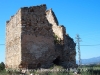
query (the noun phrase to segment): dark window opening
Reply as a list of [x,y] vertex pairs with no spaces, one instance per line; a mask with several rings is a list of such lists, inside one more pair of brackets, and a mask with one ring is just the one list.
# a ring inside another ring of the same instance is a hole
[[60,56],[58,56],[53,62],[54,64],[59,65],[60,65]]

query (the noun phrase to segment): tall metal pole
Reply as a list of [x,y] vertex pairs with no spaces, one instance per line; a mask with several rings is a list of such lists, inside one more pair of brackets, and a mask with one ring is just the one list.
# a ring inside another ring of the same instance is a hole
[[79,67],[81,67],[81,56],[80,45],[81,39],[77,33],[76,37],[76,41],[78,46],[78,50],[79,62]]

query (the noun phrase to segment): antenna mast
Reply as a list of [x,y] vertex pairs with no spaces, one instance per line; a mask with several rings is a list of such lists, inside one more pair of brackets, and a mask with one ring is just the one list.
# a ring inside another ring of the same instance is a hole
[[78,46],[78,50],[79,62],[79,68],[81,65],[81,57],[80,46],[81,39],[77,33],[76,38],[76,42]]

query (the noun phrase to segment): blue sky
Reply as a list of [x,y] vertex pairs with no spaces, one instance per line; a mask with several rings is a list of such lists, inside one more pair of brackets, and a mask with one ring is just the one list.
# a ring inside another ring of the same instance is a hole
[[[76,34],[79,34],[81,39],[82,39],[82,42],[79,43],[82,45],[96,45],[97,46],[81,46],[81,58],[84,59],[89,58],[96,57],[100,56],[100,32],[100,4],[100,0],[1,0],[0,3],[0,62],[3,61],[4,63],[5,59],[5,45],[1,45],[1,44],[5,44],[5,33],[6,21],[10,19],[10,16],[14,15],[21,7],[32,6],[43,4],[46,4],[48,9],[52,8],[56,15],[59,22],[59,25],[64,25],[66,28],[66,33],[70,35],[74,40],[75,41]],[[78,59],[78,56],[75,57]],[[97,45],[95,44],[99,44],[99,45]],[[77,51],[77,46],[76,49]]]

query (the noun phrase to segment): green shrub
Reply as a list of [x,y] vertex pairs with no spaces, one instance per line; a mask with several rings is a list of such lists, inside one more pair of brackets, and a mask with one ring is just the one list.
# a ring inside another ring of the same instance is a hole
[[2,61],[0,64],[0,71],[4,70],[5,69],[5,65]]

